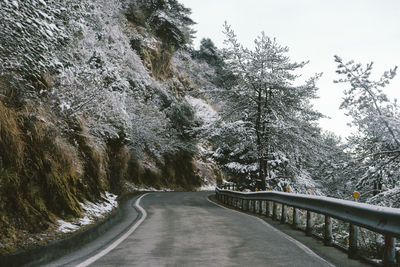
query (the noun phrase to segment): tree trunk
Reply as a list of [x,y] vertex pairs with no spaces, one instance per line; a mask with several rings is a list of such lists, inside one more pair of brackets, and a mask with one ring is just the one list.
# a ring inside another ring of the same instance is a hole
[[262,190],[265,190],[265,174],[266,164],[264,154],[263,138],[262,123],[262,91],[260,90],[258,91],[257,112],[256,124],[257,146],[257,152],[259,167],[259,182],[256,183],[256,187]]

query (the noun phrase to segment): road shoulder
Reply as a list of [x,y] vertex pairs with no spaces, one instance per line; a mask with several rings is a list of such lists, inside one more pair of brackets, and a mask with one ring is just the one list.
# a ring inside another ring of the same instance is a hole
[[68,265],[73,260],[84,256],[91,253],[91,250],[96,250],[113,240],[123,229],[128,228],[131,223],[136,220],[138,216],[138,212],[131,207],[131,202],[138,198],[139,194],[123,196],[117,209],[105,219],[94,224],[88,227],[84,230],[73,234],[62,239],[51,242],[43,246],[37,248],[16,252],[18,253],[2,256],[0,258],[0,266],[55,266]]
[[339,266],[357,267],[366,266],[372,266],[353,259],[349,259],[346,253],[339,249],[335,247],[329,247],[324,245],[322,241],[315,238],[306,236],[304,232],[300,230],[296,230],[292,228],[289,224],[282,224],[278,221],[271,220],[272,218],[247,212],[242,211],[223,204],[217,201],[214,194],[208,197],[209,200],[215,204],[234,211],[242,213],[247,215],[256,217],[260,219],[277,230],[285,234],[303,244],[310,249],[319,256],[334,265]]

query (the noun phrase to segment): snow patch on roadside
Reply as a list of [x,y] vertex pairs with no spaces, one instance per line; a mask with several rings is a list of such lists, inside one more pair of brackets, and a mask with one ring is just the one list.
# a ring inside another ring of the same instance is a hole
[[100,218],[111,212],[114,208],[118,207],[117,196],[106,191],[103,197],[104,201],[97,203],[95,203],[88,201],[84,203],[80,203],[82,207],[84,216],[76,221],[71,222],[67,222],[63,220],[57,220],[58,226],[58,231],[60,232],[67,233],[75,231],[84,226],[92,223],[96,221]]
[[199,188],[198,191],[215,191],[216,186],[211,184],[206,184],[208,185],[204,185]]
[[60,232],[66,233],[74,231],[79,229],[79,226],[62,220],[59,220],[57,221],[59,225],[58,230]]
[[125,185],[126,189],[131,192],[133,191],[148,192],[169,192],[174,191],[168,188],[163,188],[157,189],[153,187],[148,187],[138,186],[132,183],[128,182],[126,182]]

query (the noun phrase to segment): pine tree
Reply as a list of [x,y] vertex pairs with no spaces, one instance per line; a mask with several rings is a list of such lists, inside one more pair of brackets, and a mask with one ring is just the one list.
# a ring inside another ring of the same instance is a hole
[[345,91],[345,96],[341,108],[347,110],[347,114],[353,118],[352,125],[359,131],[348,140],[353,154],[353,159],[358,162],[358,168],[362,173],[361,178],[358,179],[357,188],[363,192],[368,196],[375,196],[387,189],[392,190],[396,188],[400,180],[400,173],[397,166],[400,162],[400,125],[399,108],[396,101],[391,101],[383,91],[384,87],[389,84],[396,74],[397,67],[386,72],[377,80],[371,80],[371,75],[373,67],[373,63],[367,64],[365,67],[360,64],[355,64],[353,60],[345,64],[341,57],[335,56],[335,60],[338,64],[337,73],[343,77],[335,82],[349,84],[350,88]]
[[128,19],[138,25],[151,29],[156,36],[165,44],[167,44],[176,50],[191,42],[193,37],[194,31],[191,27],[195,22],[190,18],[191,10],[187,8],[175,0],[130,0],[129,7],[127,14]]
[[257,165],[257,178],[253,177],[257,188],[266,188],[266,182],[273,185],[283,187],[281,178],[286,176],[288,183],[295,176],[303,176],[303,168],[307,163],[306,154],[302,153],[310,142],[316,142],[320,132],[319,128],[315,126],[315,121],[321,117],[320,113],[314,111],[309,101],[316,96],[316,80],[320,77],[320,73],[306,81],[303,85],[297,86],[293,85],[297,77],[293,72],[305,66],[307,62],[296,63],[292,62],[287,55],[288,48],[278,44],[276,40],[269,37],[262,33],[255,41],[255,50],[250,50],[242,46],[238,41],[234,32],[226,23],[224,34],[228,37],[224,43],[228,46],[224,50],[225,67],[231,71],[235,77],[235,84],[231,87],[216,91],[222,105],[222,115],[229,124],[238,124],[246,130],[247,139],[252,139],[254,143],[254,150],[252,154]]

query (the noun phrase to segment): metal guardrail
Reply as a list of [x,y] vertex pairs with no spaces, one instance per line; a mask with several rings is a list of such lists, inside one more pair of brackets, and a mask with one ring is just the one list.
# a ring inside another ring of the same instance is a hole
[[287,223],[287,206],[293,207],[293,221],[292,226],[298,229],[298,209],[307,210],[306,235],[312,235],[313,221],[313,217],[312,213],[317,213],[325,216],[324,243],[329,246],[333,244],[332,229],[332,218],[334,218],[350,223],[349,232],[349,245],[348,254],[350,258],[357,258],[358,242],[358,226],[362,227],[381,234],[385,235],[385,248],[383,260],[385,266],[395,266],[396,262],[395,241],[395,237],[400,238],[400,209],[383,207],[328,197],[311,195],[269,191],[253,192],[241,192],[216,188],[216,195],[218,200],[241,209],[256,212],[263,213],[262,205],[265,201],[265,215],[269,216],[278,221],[278,205],[282,205],[281,214],[280,219],[282,223]]

